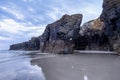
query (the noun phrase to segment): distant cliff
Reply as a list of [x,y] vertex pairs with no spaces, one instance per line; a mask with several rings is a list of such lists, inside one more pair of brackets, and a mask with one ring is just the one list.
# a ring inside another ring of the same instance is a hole
[[10,50],[39,50],[40,48],[40,42],[39,37],[32,37],[31,40],[24,42],[16,44],[10,45]]

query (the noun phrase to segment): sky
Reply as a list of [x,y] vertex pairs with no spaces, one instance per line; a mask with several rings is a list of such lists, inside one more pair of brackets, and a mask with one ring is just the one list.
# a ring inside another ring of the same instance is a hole
[[35,37],[39,36],[43,33],[46,26],[46,25],[54,22],[59,19],[65,14],[70,14],[68,15],[77,14],[83,14],[83,17],[82,24],[90,20],[92,20],[98,18],[102,11],[102,5],[103,1],[101,0],[0,0],[0,50],[5,50],[10,48],[8,47],[12,44],[18,43],[30,40],[31,37]]

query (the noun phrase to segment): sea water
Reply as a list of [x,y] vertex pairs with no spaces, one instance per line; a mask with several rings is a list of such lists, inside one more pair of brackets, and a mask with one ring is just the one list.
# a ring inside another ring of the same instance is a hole
[[30,61],[31,61],[32,58],[30,57],[31,56],[26,54],[31,53],[30,51],[13,51],[1,50],[0,53],[0,80],[45,80],[44,74],[43,73],[42,68],[36,65],[32,65]]

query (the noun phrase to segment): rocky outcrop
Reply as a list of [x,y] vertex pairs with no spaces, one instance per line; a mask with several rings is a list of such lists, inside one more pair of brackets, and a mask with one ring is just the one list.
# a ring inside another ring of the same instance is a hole
[[22,43],[14,44],[10,46],[10,50],[27,50],[28,48],[28,42],[24,42]]
[[40,46],[40,44],[39,37],[32,37],[30,41],[29,39],[29,41],[16,44],[14,44],[10,46],[10,50],[39,50]]
[[110,42],[113,47],[113,48],[115,51],[120,53],[120,0],[104,0],[103,7],[103,11],[101,15],[101,19],[105,24],[105,29],[104,30],[105,34],[109,37]]
[[[48,24],[44,32],[41,36],[37,37],[32,37],[28,42],[18,43],[20,44],[15,44],[10,46],[10,50],[39,50],[39,48],[42,52],[57,53],[61,53],[68,54],[73,53],[74,48],[76,50],[112,50],[112,47],[110,43],[109,39],[106,35],[104,31],[105,25],[104,27],[104,22],[100,21],[100,18],[93,20],[90,21],[85,23],[80,30],[81,19],[82,21],[82,15],[80,14],[76,14],[74,15],[65,15],[59,20],[51,24]],[[118,44],[117,44],[113,46],[118,46]],[[118,48],[115,48],[115,50],[118,50]]]
[[82,15],[80,14],[76,14],[74,15],[65,15],[59,20],[51,24],[47,25],[47,26],[42,36],[41,35],[40,47],[42,48],[40,48],[42,52],[58,53],[73,53],[74,45],[75,47],[74,41],[77,35],[79,34],[80,26],[82,19]]
[[40,44],[39,37],[32,37],[31,40],[28,41],[28,50],[39,50],[40,48]]
[[47,25],[45,30],[43,34],[40,37],[36,38],[33,37],[32,39],[27,42],[27,47],[26,45],[24,49],[21,45],[22,44],[24,43],[15,44],[10,46],[10,50],[21,50],[19,49],[28,50],[36,50],[40,49],[42,52],[57,53],[73,53],[73,52],[75,45],[76,36],[79,35],[80,26],[82,19],[82,14],[68,15],[67,14],[65,15],[59,20],[51,24],[49,24]]
[[87,22],[83,24],[82,29],[83,30],[86,32],[83,33],[87,32],[85,30],[89,30],[87,29],[91,30],[98,31],[96,30],[101,31],[104,29],[104,22],[101,21],[99,17],[98,19],[92,20]]
[[88,22],[87,22],[84,24],[83,25],[80,31],[80,34],[78,38],[77,37],[75,44],[76,42],[76,45],[77,49],[82,50],[80,49],[87,50],[106,50],[104,51],[112,50],[112,48],[109,42],[109,40],[107,36],[105,34],[103,30],[104,30],[104,24],[101,20],[100,22],[100,18],[97,19],[93,20],[92,20]]
[[118,0],[104,0],[103,7],[103,11],[101,15],[98,19],[90,21],[84,24],[80,30],[80,25],[82,20],[82,16],[81,14],[69,15],[65,15],[59,20],[51,24],[48,24],[44,32],[40,37],[34,38],[33,38],[27,42],[16,44],[10,46],[10,50],[39,50],[39,48],[42,52],[57,53],[73,53],[74,48],[75,49],[82,50],[113,50],[119,53],[120,53],[120,1]]

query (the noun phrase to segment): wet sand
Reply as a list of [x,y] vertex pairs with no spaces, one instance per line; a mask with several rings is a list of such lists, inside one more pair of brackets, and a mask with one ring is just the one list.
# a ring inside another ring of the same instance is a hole
[[[41,67],[40,67],[36,65],[31,65],[31,62],[30,62],[32,58],[28,55],[25,55],[31,53],[33,54],[38,52],[34,51],[36,52],[32,51],[13,51],[3,50],[5,51],[0,51],[0,80],[45,80],[44,74],[43,73]],[[39,57],[40,56],[39,58],[44,57],[42,55],[41,57],[42,53],[41,54],[41,55],[39,53]]]
[[40,58],[34,59],[34,57],[31,61],[32,66],[33,65],[37,65],[42,68],[43,71],[46,78],[46,80],[120,80],[120,56],[115,55],[103,54],[81,54],[75,53],[77,54],[65,55],[58,55],[51,57],[53,56],[45,58],[38,59]]

